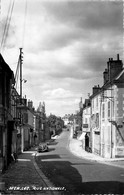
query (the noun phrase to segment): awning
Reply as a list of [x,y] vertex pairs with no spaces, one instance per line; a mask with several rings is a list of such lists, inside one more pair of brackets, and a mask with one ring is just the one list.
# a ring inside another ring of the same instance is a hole
[[83,132],[79,138],[78,139],[78,140],[82,140],[85,139],[86,132]]

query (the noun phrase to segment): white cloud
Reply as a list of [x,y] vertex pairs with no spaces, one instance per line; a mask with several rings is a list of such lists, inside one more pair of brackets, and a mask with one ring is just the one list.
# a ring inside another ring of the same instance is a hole
[[[42,101],[46,102],[47,113],[54,112],[58,114],[71,113],[78,109],[78,102],[81,96],[85,99],[88,93],[91,93],[93,85],[102,83],[102,73],[106,67],[107,60],[111,57],[116,58],[117,53],[120,53],[122,59],[123,45],[123,7],[121,2],[98,2],[90,1],[86,2],[82,1],[65,1],[61,2],[55,1],[47,1],[33,0],[31,1],[27,1],[27,14],[25,22],[26,25],[24,30],[24,23],[25,1],[15,1],[14,11],[13,12],[5,49],[3,55],[5,60],[15,72],[17,64],[19,52],[19,47],[23,46],[24,50],[23,78],[27,79],[28,82],[24,85],[23,94],[34,101],[34,105],[38,105],[38,102]],[[2,3],[2,23],[1,34],[3,31],[6,16],[9,4],[8,0],[4,0]],[[22,36],[25,31],[25,37]]]
[[60,88],[56,88],[58,89],[48,90],[44,91],[43,95],[46,96],[46,99],[51,99],[52,100],[59,99],[57,100],[61,99],[60,100],[64,99],[68,99],[68,97],[70,101],[73,97],[74,100],[75,96],[73,93],[72,91],[71,93],[71,91]]

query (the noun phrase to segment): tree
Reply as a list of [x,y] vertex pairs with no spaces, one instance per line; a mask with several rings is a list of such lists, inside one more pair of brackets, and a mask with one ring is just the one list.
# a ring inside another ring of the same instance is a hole
[[56,116],[51,114],[48,118],[48,124],[50,128],[51,135],[55,135],[59,134],[62,130],[64,122],[63,121],[61,118],[62,117],[58,117]]

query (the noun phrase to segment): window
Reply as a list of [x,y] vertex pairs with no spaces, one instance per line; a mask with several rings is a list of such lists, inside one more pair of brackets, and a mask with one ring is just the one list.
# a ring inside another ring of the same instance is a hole
[[104,120],[105,116],[105,104],[102,104],[102,117]]
[[110,126],[108,126],[107,133],[107,144],[110,144],[111,138],[110,130]]
[[26,125],[28,122],[28,113],[23,113],[23,121]]
[[96,106],[98,110],[98,97],[97,95],[96,102]]
[[92,101],[92,109],[94,112],[94,98]]
[[105,129],[106,128],[102,127],[102,134],[101,135],[102,143],[104,143],[104,139]]
[[108,103],[108,117],[110,117],[110,100]]

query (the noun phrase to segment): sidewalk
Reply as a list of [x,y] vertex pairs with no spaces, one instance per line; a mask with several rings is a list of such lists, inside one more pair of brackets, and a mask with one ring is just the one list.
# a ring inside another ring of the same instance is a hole
[[69,144],[68,146],[71,152],[75,155],[81,158],[84,158],[88,160],[97,161],[97,162],[107,164],[112,166],[121,167],[119,168],[124,168],[124,158],[121,158],[109,159],[101,157],[92,153],[89,153],[85,151],[82,147],[82,143],[81,141],[77,139],[73,139],[72,137],[72,133],[71,132],[69,140]]
[[5,190],[1,192],[0,193],[1,195],[6,194],[13,195],[17,194],[21,195],[28,194],[36,195],[47,194],[55,194],[52,192],[50,192],[50,190],[45,188],[49,187],[53,187],[38,167],[35,161],[34,157],[35,157],[36,150],[37,149],[33,148],[29,150],[31,151],[26,151],[19,155],[18,160],[18,162],[11,164],[8,169],[2,176],[2,182],[5,182]]

